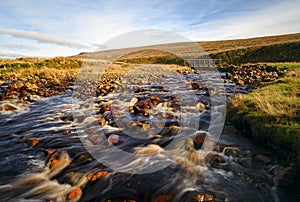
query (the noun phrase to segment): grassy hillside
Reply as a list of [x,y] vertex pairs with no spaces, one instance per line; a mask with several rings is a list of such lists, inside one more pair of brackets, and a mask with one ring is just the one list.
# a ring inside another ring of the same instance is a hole
[[213,58],[221,58],[223,63],[232,64],[240,64],[250,62],[299,62],[300,60],[299,52],[300,48],[300,34],[290,34],[288,35],[284,35],[264,37],[245,39],[231,40],[204,42],[197,42],[198,45],[204,49],[206,53],[190,43],[180,43],[157,45],[144,47],[113,50],[104,51],[86,54],[88,53],[81,54],[75,57],[85,58],[87,57],[100,59],[111,60],[116,58],[119,60],[134,63],[166,63],[181,64],[183,59],[170,53],[175,52],[189,58],[197,58],[202,57],[208,54]]

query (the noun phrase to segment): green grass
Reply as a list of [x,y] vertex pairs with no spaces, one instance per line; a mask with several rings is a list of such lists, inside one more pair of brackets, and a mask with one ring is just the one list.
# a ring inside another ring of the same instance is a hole
[[57,78],[71,76],[77,73],[82,64],[83,60],[66,58],[58,57],[60,58],[48,58],[50,59],[44,58],[45,59],[39,58],[29,58],[7,59],[1,59],[0,62],[1,69],[0,70],[0,77],[13,76],[19,77],[34,76],[40,76],[43,78]]
[[300,63],[281,63],[279,64],[268,64],[275,67],[284,68],[291,70],[286,77],[272,82],[268,86],[255,90],[247,95],[240,95],[235,98],[229,103],[227,117],[228,121],[233,123],[235,127],[244,131],[247,135],[251,136],[255,140],[274,149],[283,159],[295,164],[295,167],[300,171]]

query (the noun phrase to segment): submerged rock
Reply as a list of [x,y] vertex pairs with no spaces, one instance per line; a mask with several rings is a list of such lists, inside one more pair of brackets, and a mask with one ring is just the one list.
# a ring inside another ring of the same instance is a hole
[[0,111],[14,111],[18,109],[19,108],[15,105],[11,103],[2,103],[4,104],[0,104]]

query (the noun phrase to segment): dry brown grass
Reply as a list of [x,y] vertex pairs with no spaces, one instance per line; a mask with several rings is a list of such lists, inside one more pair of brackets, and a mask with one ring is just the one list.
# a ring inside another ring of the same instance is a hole
[[[156,62],[156,60],[161,61],[161,58],[172,58],[171,53],[178,53],[177,55],[188,57],[198,57],[209,54],[214,58],[214,57],[218,58],[222,57],[224,61],[228,63],[228,60],[232,59],[227,57],[226,53],[231,51],[233,55],[241,54],[239,60],[244,57],[244,54],[248,54],[252,51],[258,51],[257,55],[261,55],[260,49],[262,49],[265,47],[274,47],[277,51],[281,44],[296,44],[300,42],[300,34],[287,34],[289,35],[284,35],[264,37],[246,39],[230,40],[220,41],[202,42],[198,42],[193,44],[189,43],[180,43],[157,45],[150,46],[144,47],[132,48],[113,50],[104,51],[80,55],[74,57],[83,58],[93,58],[109,60],[121,59],[122,60],[129,60],[141,63],[145,62],[145,59],[151,59],[151,61]],[[256,55],[250,57],[249,60],[255,59]],[[206,52],[206,53],[201,51],[201,46]],[[250,61],[253,62],[258,62],[260,61]],[[267,62],[265,60],[260,62]],[[140,62],[139,59],[143,59]],[[235,62],[234,60],[229,62]],[[199,46],[195,45],[198,44]]]

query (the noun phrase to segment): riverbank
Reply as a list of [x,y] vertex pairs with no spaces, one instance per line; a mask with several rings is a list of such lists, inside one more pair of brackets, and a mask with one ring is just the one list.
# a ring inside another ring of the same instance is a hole
[[239,95],[230,101],[228,105],[227,118],[228,122],[232,123],[235,127],[239,129],[245,134],[249,136],[262,145],[272,148],[276,153],[280,155],[281,159],[298,171],[300,170],[300,91],[300,87],[299,83],[300,79],[300,63],[283,63],[275,65],[290,70],[285,76],[285,77],[271,82],[266,86],[255,90],[249,94]]
[[63,58],[21,58],[17,59],[0,59],[0,100],[8,100],[12,99],[17,100],[22,103],[32,102],[39,99],[41,97],[47,97],[59,94],[71,88],[75,80],[78,71],[82,63],[82,60]]

